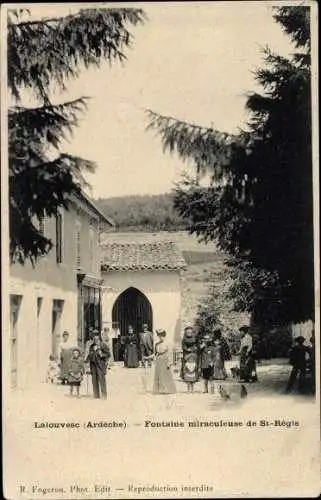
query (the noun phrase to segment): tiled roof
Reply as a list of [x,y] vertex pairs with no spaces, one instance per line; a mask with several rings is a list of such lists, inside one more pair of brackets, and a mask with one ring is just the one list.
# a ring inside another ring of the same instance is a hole
[[183,269],[186,267],[186,263],[179,249],[173,242],[165,241],[156,241],[152,242],[134,242],[130,243],[110,242],[102,247],[102,271],[153,270],[162,270],[169,271]]

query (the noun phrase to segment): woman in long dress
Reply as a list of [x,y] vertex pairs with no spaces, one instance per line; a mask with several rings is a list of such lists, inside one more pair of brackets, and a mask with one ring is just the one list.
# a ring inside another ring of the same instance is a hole
[[137,344],[138,340],[136,335],[132,326],[128,326],[128,333],[126,341],[125,359],[124,362],[125,367],[130,368],[135,368],[139,367],[139,360]]
[[213,380],[225,380],[227,377],[225,366],[225,361],[230,360],[230,350],[227,342],[222,335],[222,332],[220,328],[215,328],[213,336],[213,344],[214,352],[213,351],[214,358],[214,363]]
[[59,378],[60,378],[62,384],[66,384],[68,380],[69,374],[69,370],[72,354],[72,349],[77,346],[70,341],[68,332],[64,330],[62,337],[63,339],[59,346],[58,351],[58,358],[59,362],[60,372]]
[[249,382],[257,380],[256,371],[256,366],[255,359],[253,353],[253,341],[252,337],[249,332],[249,326],[244,326],[240,328],[242,336],[240,347],[240,382]]
[[184,335],[182,341],[182,353],[183,353],[181,369],[181,377],[183,381],[187,383],[187,390],[192,393],[194,390],[194,384],[198,381],[199,377],[199,348],[197,335],[191,327],[186,327],[184,331]]
[[156,330],[157,340],[155,347],[155,362],[154,369],[153,392],[155,394],[172,394],[176,393],[176,389],[171,370],[171,366],[170,351],[167,343],[165,340],[166,334],[165,330]]

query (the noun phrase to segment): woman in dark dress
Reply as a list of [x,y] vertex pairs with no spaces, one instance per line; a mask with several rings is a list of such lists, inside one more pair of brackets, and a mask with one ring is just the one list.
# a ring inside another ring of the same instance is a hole
[[220,328],[215,328],[213,334],[214,361],[213,380],[225,380],[227,377],[225,366],[225,361],[231,360],[231,356],[229,346],[226,340],[223,336]]
[[199,377],[199,357],[198,342],[197,335],[191,327],[186,327],[184,331],[184,335],[182,341],[182,351],[183,353],[181,371],[181,377],[183,381],[187,383],[187,390],[192,393],[194,390],[194,384],[198,381]]
[[135,368],[139,367],[139,360],[137,343],[138,343],[137,335],[134,332],[133,326],[129,326],[128,329],[128,334],[126,340],[126,348],[125,353],[124,366],[128,368]]

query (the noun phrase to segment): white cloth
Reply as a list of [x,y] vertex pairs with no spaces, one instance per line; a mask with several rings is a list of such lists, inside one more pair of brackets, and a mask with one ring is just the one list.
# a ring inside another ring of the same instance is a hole
[[241,340],[240,347],[240,351],[245,347],[247,347],[247,352],[251,351],[253,344],[251,335],[247,333]]
[[58,349],[58,362],[60,361],[61,355],[63,350],[66,349],[71,349],[77,346],[69,339],[65,342],[63,341],[59,344]]

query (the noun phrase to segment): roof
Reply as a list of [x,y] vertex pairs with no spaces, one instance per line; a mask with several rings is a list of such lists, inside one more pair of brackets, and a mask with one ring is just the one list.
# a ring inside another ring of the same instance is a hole
[[88,195],[85,194],[83,190],[82,191],[76,194],[75,197],[86,205],[99,217],[100,221],[112,227],[115,227],[115,222],[110,218],[105,215],[97,206],[94,202],[94,201],[90,199]]
[[179,248],[173,242],[167,241],[155,241],[151,242],[134,242],[130,243],[112,242],[105,244],[102,248],[102,271],[126,271],[131,270],[138,271],[142,270],[147,271],[161,270],[166,271],[174,271],[186,268],[186,263]]

